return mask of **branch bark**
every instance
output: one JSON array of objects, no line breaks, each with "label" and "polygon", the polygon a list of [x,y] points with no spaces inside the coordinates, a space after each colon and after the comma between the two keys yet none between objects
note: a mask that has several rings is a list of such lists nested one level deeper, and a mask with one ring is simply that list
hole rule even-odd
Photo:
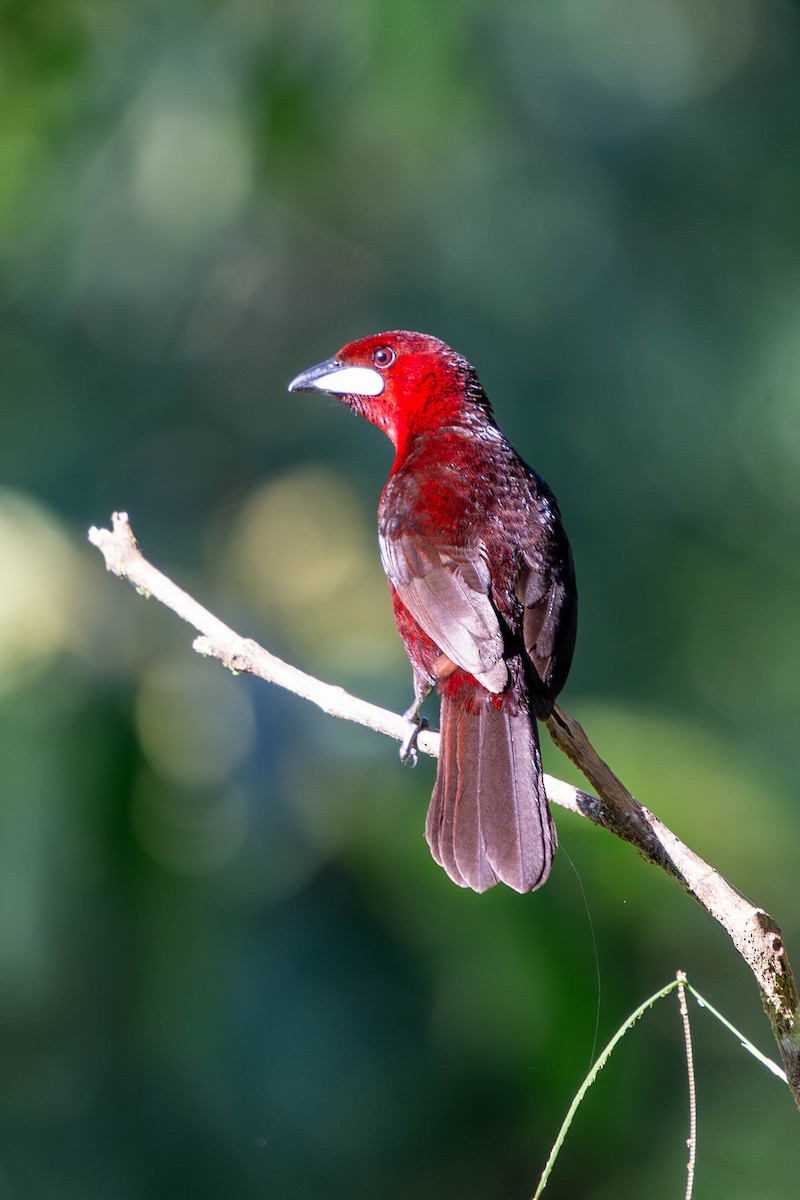
[{"label": "branch bark", "polygon": [[[549,801],[586,818],[633,845],[645,859],[666,872],[721,925],[752,972],[781,1055],[788,1086],[800,1108],[800,1001],[779,926],[764,910],[753,905],[633,797],[595,751],[579,723],[557,706],[546,724],[555,744],[571,759],[597,792],[595,796],[549,775],[544,777]],[[154,597],[198,631],[192,647],[201,654],[215,657],[235,672],[248,672],[309,700],[330,715],[356,722],[401,742],[408,728],[402,717],[356,698],[337,686],[326,684],[273,656],[254,641],[241,637],[155,568],[141,554],[125,513],[114,513],[111,530],[90,528],[88,540],[102,552],[108,570],[129,581],[142,593]],[[438,757],[439,734],[425,729],[417,740],[419,751]]]}]

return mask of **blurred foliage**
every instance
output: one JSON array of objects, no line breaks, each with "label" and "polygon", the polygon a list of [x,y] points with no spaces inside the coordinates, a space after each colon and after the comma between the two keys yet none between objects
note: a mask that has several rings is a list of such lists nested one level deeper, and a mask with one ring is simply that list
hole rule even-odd
[{"label": "blurred foliage", "polygon": [[[578,656],[565,700],[634,791],[780,921],[799,966],[797,781],[800,467],[800,15],[795,4],[746,0],[483,1],[279,0],[5,0],[0,9],[0,269],[3,438],[0,442],[0,979],[0,1195],[31,1200],[95,1197],[517,1197],[530,1195],[561,1118],[599,1039],[678,968],[768,1052],[774,1052],[750,977],[723,935],[666,880],[586,823],[558,816],[562,849],[550,884],[536,897],[461,894],[431,861],[421,835],[433,765],[402,773],[390,744],[196,658],[175,618],[106,577],[84,530],[126,507],[147,552],[233,625],[310,670],[392,706],[407,703],[411,684],[378,562],[372,513],[391,458],[388,442],[324,398],[286,395],[285,381],[353,337],[386,328],[421,328],[443,337],[476,363],[504,429],[558,492],[576,554],[582,603]],[[678,1016],[664,1005],[627,1040],[582,1109],[547,1194],[555,1198],[673,1196],[682,1188],[687,1116]],[[800,1169],[795,1107],[776,1084],[700,1013],[695,1019],[701,1114],[698,1186],[709,1200],[794,1200]]]}]

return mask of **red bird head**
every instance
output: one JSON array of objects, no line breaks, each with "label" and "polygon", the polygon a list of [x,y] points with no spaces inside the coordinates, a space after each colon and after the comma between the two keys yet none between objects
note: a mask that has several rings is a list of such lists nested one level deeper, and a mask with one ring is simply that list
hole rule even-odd
[{"label": "red bird head", "polygon": [[333,357],[301,373],[289,385],[289,391],[319,391],[337,395],[355,411],[383,430],[398,450],[411,435],[456,422],[471,411],[480,410],[484,417],[491,415],[490,406],[473,367],[442,341],[429,335],[404,331],[395,331],[375,335],[349,343]]}]

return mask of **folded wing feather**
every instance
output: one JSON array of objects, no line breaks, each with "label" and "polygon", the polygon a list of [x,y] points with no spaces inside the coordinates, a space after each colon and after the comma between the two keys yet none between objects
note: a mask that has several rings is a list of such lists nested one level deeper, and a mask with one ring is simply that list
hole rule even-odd
[{"label": "folded wing feather", "polygon": [[499,693],[508,683],[508,671],[503,656],[503,639],[498,616],[490,598],[491,577],[488,566],[478,550],[448,546],[439,547],[407,535],[381,539],[381,557],[384,569],[404,605],[422,629],[456,665],[476,678],[490,692]]}]

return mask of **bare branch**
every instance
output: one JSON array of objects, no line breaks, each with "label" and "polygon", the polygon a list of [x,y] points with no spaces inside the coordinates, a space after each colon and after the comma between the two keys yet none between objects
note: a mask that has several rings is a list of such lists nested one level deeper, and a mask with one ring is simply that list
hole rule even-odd
[{"label": "bare branch", "polygon": [[755,977],[763,1005],[779,1047],[788,1083],[800,1107],[800,1001],[779,926],[771,917],[740,894],[716,870],[690,849],[650,811],[638,803],[596,752],[579,723],[557,707],[546,724],[556,745],[574,762],[599,793],[599,798],[588,797],[589,805],[585,808],[586,794],[581,793],[580,808],[589,819],[635,846],[643,857],[669,874],[724,928]]},{"label": "bare branch", "polygon": [[[754,976],[781,1055],[789,1087],[800,1107],[800,1002],[779,927],[765,911],[751,904],[629,793],[592,746],[578,722],[557,707],[547,723],[553,741],[574,762],[596,790],[597,797],[550,776],[545,777],[548,798],[554,804],[585,817],[633,845],[645,859],[667,872],[724,928]],[[408,728],[402,717],[350,695],[343,689],[320,681],[281,661],[250,639],[242,638],[150,564],[141,554],[125,513],[113,514],[113,531],[91,528],[88,540],[102,552],[109,570],[132,583],[141,592],[159,600],[199,632],[192,646],[201,654],[215,657],[234,671],[250,673],[309,700],[330,715],[353,721],[402,742]],[[425,730],[419,735],[418,750],[438,757],[439,733]]]}]

